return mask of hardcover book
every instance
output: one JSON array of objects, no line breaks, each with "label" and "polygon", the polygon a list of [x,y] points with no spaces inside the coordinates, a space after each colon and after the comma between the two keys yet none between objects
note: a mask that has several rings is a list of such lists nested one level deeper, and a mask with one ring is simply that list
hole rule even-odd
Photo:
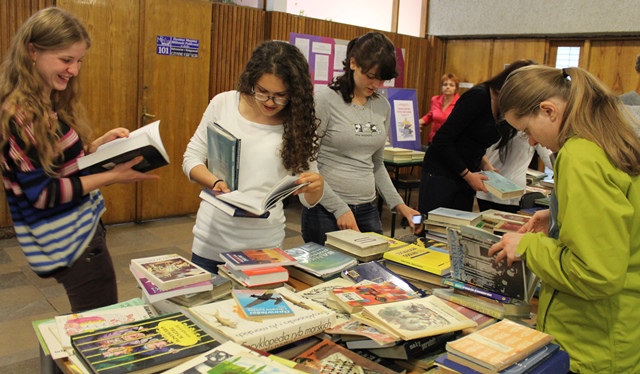
[{"label": "hardcover book", "polygon": [[229,294],[232,288],[232,282],[228,279],[218,274],[212,274],[211,282],[213,289],[209,291],[186,294],[172,297],[168,300],[176,304],[186,307],[190,307],[214,301]]},{"label": "hardcover book", "polygon": [[324,374],[365,373],[392,374],[397,373],[381,365],[367,359],[329,340],[325,339],[323,341],[296,357],[294,361],[313,368]]},{"label": "hardcover book", "polygon": [[392,303],[408,299],[419,298],[420,294],[412,291],[408,292],[391,282],[384,282],[382,283],[373,283],[357,285],[346,287],[335,288],[330,291],[330,298],[338,302],[341,307],[349,313],[360,312],[364,306]]},{"label": "hardcover book", "polygon": [[412,244],[406,247],[390,251],[384,253],[383,258],[387,260],[413,267],[436,275],[441,276],[448,274],[450,270],[450,263],[449,254]]},{"label": "hardcover book", "polygon": [[366,256],[381,256],[389,247],[388,241],[381,237],[370,233],[364,233],[353,230],[340,230],[326,233],[326,240],[325,245],[332,247],[337,247],[359,259]]},{"label": "hardcover book", "polygon": [[279,295],[277,291],[271,290],[249,290],[233,289],[232,296],[239,306],[239,310],[246,319],[258,321],[269,318],[276,318],[290,316],[294,315],[294,313],[285,300]]},{"label": "hardcover book", "polygon": [[286,268],[279,266],[271,266],[273,267],[250,269],[245,269],[237,270],[226,268],[230,273],[245,285],[248,287],[252,287],[269,284],[287,282],[289,278],[289,273]]},{"label": "hardcover book", "polygon": [[313,242],[309,242],[297,247],[285,250],[285,252],[297,260],[297,264],[293,266],[319,277],[326,277],[340,272],[345,269],[357,265],[357,260],[353,257]]},{"label": "hardcover book", "polygon": [[224,252],[220,255],[228,268],[235,270],[241,270],[261,268],[266,268],[276,266],[285,266],[297,264],[297,260],[280,248],[274,247],[273,248],[253,249],[238,251]]},{"label": "hardcover book", "polygon": [[443,349],[448,341],[456,340],[461,334],[458,332],[448,332],[433,336],[425,337],[407,341],[402,341],[394,346],[381,348],[370,348],[371,352],[378,356],[386,358],[393,358],[407,360],[413,357],[417,357],[436,350]]},{"label": "hardcover book", "polygon": [[490,178],[487,180],[483,180],[485,188],[492,194],[502,200],[504,200],[521,197],[525,191],[524,187],[521,186],[494,171],[485,170],[480,173]]},{"label": "hardcover book", "polygon": [[336,278],[340,276],[340,273],[331,274],[324,277],[320,277],[305,271],[300,268],[293,266],[288,266],[287,269],[291,278],[295,279],[309,286],[315,286]]},{"label": "hardcover book", "polygon": [[430,220],[455,226],[464,225],[470,225],[474,226],[479,223],[482,219],[482,215],[480,213],[463,211],[455,209],[445,208],[441,207],[428,212],[428,219]]},{"label": "hardcover book", "polygon": [[373,305],[364,307],[362,313],[366,317],[380,323],[393,331],[404,340],[409,340],[451,332],[477,326],[476,322],[471,320],[447,305],[434,295],[429,297],[400,301],[388,304]]},{"label": "hardcover book", "polygon": [[208,153],[207,163],[209,171],[218,178],[225,181],[230,190],[238,190],[238,180],[241,146],[241,140],[222,126],[215,122],[209,122],[207,129]]},{"label": "hardcover book", "polygon": [[58,328],[58,335],[63,348],[72,348],[71,336],[85,332],[89,332],[112,326],[133,322],[149,318],[155,315],[151,309],[146,305],[137,305],[109,310],[89,311],[85,312],[59,316],[55,316],[56,324]]},{"label": "hardcover book", "polygon": [[515,300],[509,303],[504,303],[475,294],[471,294],[457,289],[446,289],[438,288],[432,290],[433,295],[460,305],[498,319],[502,319],[506,317],[523,318],[530,318],[531,312],[531,305],[523,301]]},{"label": "hardcover book", "polygon": [[277,183],[263,196],[259,196],[236,190],[226,193],[218,195],[217,198],[229,204],[242,209],[259,216],[274,208],[279,203],[284,199],[309,183],[295,184],[300,177],[296,175],[289,175],[284,177]]},{"label": "hardcover book", "polygon": [[143,373],[158,372],[176,365],[187,360],[193,356],[210,350],[220,344],[181,313],[170,314],[80,334],[71,336],[73,348],[82,358],[88,367],[95,373],[115,374],[124,373]]},{"label": "hardcover book", "polygon": [[167,255],[155,256],[151,257],[132,259],[130,265],[134,269],[144,276],[160,289],[164,291],[183,286],[209,280],[211,279],[211,273],[201,268],[178,254],[169,254]]},{"label": "hardcover book", "polygon": [[[570,362],[568,354],[564,351],[554,348],[554,344],[551,343],[535,353],[498,373],[503,374],[567,374],[570,370]],[[444,374],[469,374],[496,373],[485,368],[480,371],[475,370],[470,367],[458,363],[448,359],[447,354],[445,353],[435,358],[435,363]],[[543,356],[541,360],[536,360],[539,351],[553,351],[547,356]],[[477,369],[482,367],[475,366]]]},{"label": "hardcover book", "polygon": [[143,160],[132,168],[141,172],[146,172],[168,164],[169,164],[169,157],[161,140],[159,128],[160,121],[157,121],[131,132],[127,138],[119,138],[102,145],[93,153],[84,156],[77,160],[78,169],[82,170],[90,167],[90,173],[96,173],[111,170],[114,166],[131,160],[139,156],[144,156]]},{"label": "hardcover book", "polygon": [[198,306],[189,309],[192,316],[203,324],[206,329],[214,335],[222,336],[226,340],[230,340],[261,350],[267,351],[321,332],[335,324],[335,313],[327,308],[308,299],[303,298],[288,289],[282,287],[275,289],[288,303],[294,314],[293,316],[273,318],[262,321],[254,321],[248,320],[243,317],[235,300],[231,299],[217,301],[212,303]]},{"label": "hardcover book", "polygon": [[506,319],[452,342],[448,342],[446,348],[448,353],[447,357],[452,361],[452,355],[463,358],[482,367],[495,371],[500,371],[522,360],[541,348],[552,342],[553,336]]},{"label": "hardcover book", "polygon": [[352,268],[342,272],[342,277],[350,280],[356,283],[359,283],[366,280],[377,283],[390,282],[407,292],[416,292],[424,296],[420,289],[402,279],[392,271],[377,261],[372,261],[370,262],[362,263]]},{"label": "hardcover book", "polygon": [[220,195],[225,193],[221,191],[216,191],[209,189],[202,189],[199,195],[200,198],[210,204],[219,209],[225,213],[233,217],[256,218],[267,218],[270,216],[270,212],[266,212],[260,215],[257,215],[240,208],[236,207],[225,202],[216,197]]},{"label": "hardcover book", "polygon": [[385,261],[384,266],[389,270],[401,277],[410,284],[417,288],[426,289],[430,290],[435,286],[439,286],[442,280],[442,276],[436,275],[410,266],[392,261]]},{"label": "hardcover book", "polygon": [[[485,374],[492,374],[496,373],[505,374],[529,374],[545,361],[555,354],[560,349],[559,345],[552,343],[550,343],[539,349],[528,356],[503,370],[498,372],[491,370],[455,355],[446,355],[446,362],[459,364],[472,369],[477,372]],[[549,372],[542,372],[547,374]]]},{"label": "hardcover book", "polygon": [[162,290],[150,281],[137,270],[130,266],[130,270],[141,289],[145,294],[147,300],[152,303],[157,302],[157,301],[187,294],[209,291],[213,289],[213,284],[209,281],[204,281],[179,287],[164,291]]}]

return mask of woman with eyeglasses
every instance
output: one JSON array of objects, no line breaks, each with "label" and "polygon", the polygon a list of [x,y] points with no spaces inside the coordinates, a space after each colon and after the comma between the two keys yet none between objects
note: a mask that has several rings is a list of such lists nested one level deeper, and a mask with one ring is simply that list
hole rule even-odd
[{"label": "woman with eyeglasses", "polygon": [[313,208],[303,208],[301,227],[304,241],[324,244],[327,232],[348,229],[365,232],[382,232],[382,226],[375,202],[378,190],[387,204],[414,227],[411,217],[420,213],[405,204],[392,183],[383,161],[383,152],[390,125],[390,103],[376,92],[383,82],[397,76],[395,50],[393,43],[381,33],[371,32],[349,42],[343,64],[345,73],[316,94],[316,112],[321,121],[318,133],[321,139],[318,161],[318,167],[325,180],[325,194],[319,205]]},{"label": "woman with eyeglasses", "polygon": [[[206,166],[208,150],[207,127],[210,122],[214,121],[241,139],[241,149],[238,190],[261,199],[279,180],[288,175],[299,175],[298,183],[310,183],[295,193],[303,205],[311,207],[317,203],[323,195],[324,183],[315,163],[318,147],[316,132],[318,121],[315,116],[312,84],[307,61],[298,48],[285,42],[267,41],[256,48],[240,77],[237,90],[218,94],[211,101],[205,112],[201,121],[184,154],[183,170],[190,180],[205,188],[226,192],[230,191],[226,181],[211,173]],[[223,262],[219,256],[221,252],[270,247],[281,247],[285,236],[285,219],[282,201],[272,210],[267,218],[232,217],[204,201],[200,204],[193,232],[192,261],[213,273],[217,273],[217,266]]]}]

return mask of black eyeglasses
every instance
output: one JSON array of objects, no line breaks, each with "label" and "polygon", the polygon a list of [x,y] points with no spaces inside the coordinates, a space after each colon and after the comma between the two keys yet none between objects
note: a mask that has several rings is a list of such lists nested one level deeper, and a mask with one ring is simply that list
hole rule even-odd
[{"label": "black eyeglasses", "polygon": [[281,97],[271,96],[261,93],[257,92],[256,93],[254,89],[252,89],[252,94],[256,100],[260,101],[261,102],[268,102],[266,101],[272,100],[276,105],[283,106],[288,104],[290,100],[289,98],[285,97]]}]

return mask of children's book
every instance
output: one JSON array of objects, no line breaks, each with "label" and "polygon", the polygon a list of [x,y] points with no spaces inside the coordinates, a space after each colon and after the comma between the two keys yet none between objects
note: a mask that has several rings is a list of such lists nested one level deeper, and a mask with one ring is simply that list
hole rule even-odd
[{"label": "children's book", "polygon": [[222,126],[215,122],[209,122],[207,129],[208,153],[207,163],[209,171],[218,178],[224,180],[230,190],[238,190],[238,181],[241,147],[241,140]]},{"label": "children's book", "polygon": [[295,258],[298,262],[294,266],[319,277],[326,277],[340,272],[357,264],[357,260],[353,257],[343,253],[313,242],[309,242],[297,247],[285,250],[285,252]]},{"label": "children's book", "polygon": [[283,297],[279,295],[277,291],[273,290],[250,290],[234,289],[231,294],[236,301],[242,314],[246,319],[259,321],[263,319],[284,317],[294,315],[293,311],[289,306]]},{"label": "children's book", "polygon": [[221,253],[221,257],[228,268],[235,270],[241,270],[261,268],[266,268],[276,266],[285,266],[297,264],[297,260],[280,248],[274,247],[273,248],[253,249],[239,251],[225,252]]},{"label": "children's book", "polygon": [[297,184],[296,182],[300,177],[297,175],[289,175],[284,177],[269,190],[266,194],[262,195],[251,194],[237,190],[218,195],[217,198],[229,204],[242,209],[259,216],[274,208],[276,205],[299,189],[305,187],[308,183]]},{"label": "children's book", "polygon": [[113,374],[128,373],[145,373],[158,372],[177,365],[193,356],[210,350],[220,344],[205,332],[182,313],[174,313],[76,335],[71,338],[74,350],[80,355],[88,367],[95,373]]},{"label": "children's book", "polygon": [[217,198],[221,194],[225,193],[221,191],[216,191],[209,189],[202,189],[199,196],[202,200],[214,206],[222,211],[227,214],[233,217],[256,218],[267,218],[270,216],[270,212],[268,211],[260,215],[257,215],[240,208],[236,207],[225,202]]},{"label": "children's book", "polygon": [[364,316],[381,324],[393,331],[404,340],[409,340],[456,331],[471,327],[476,327],[478,324],[447,305],[435,295],[430,297],[399,301],[394,303],[365,306],[362,312]]},{"label": "children's book", "polygon": [[212,349],[204,353],[194,357],[187,361],[179,365],[164,372],[163,374],[185,374],[208,373],[210,369],[211,369],[225,360],[240,353],[246,353],[255,355],[259,355],[258,353],[250,349],[232,341],[227,341]]},{"label": "children's book", "polygon": [[450,263],[449,254],[416,245],[417,244],[411,244],[406,247],[386,252],[382,257],[387,260],[413,267],[436,275],[441,276],[448,274],[450,270]]},{"label": "children's book", "polygon": [[324,374],[364,373],[393,374],[397,373],[383,366],[365,358],[329,340],[325,339],[318,344],[294,358],[295,362],[311,367]]},{"label": "children's book", "polygon": [[502,200],[504,200],[521,197],[525,193],[525,188],[506,178],[497,172],[487,170],[480,173],[490,178],[487,180],[483,180],[485,188],[492,194]]},{"label": "children's book", "polygon": [[211,273],[205,270],[181,256],[177,254],[170,254],[166,255],[156,256],[151,257],[132,259],[130,265],[134,269],[144,276],[160,289],[164,291],[183,286],[209,280],[211,279]]},{"label": "children's book", "polygon": [[170,161],[161,139],[159,128],[160,121],[157,121],[131,132],[127,138],[119,138],[102,145],[94,152],[78,159],[77,163],[80,170],[90,168],[91,173],[96,173],[111,170],[114,166],[131,160],[136,157],[141,156],[145,158],[132,168],[143,173],[168,164]]},{"label": "children's book", "polygon": [[213,290],[213,284],[207,280],[200,282],[179,287],[164,291],[162,290],[150,281],[137,270],[130,266],[130,270],[141,289],[145,294],[147,300],[152,303],[162,300],[182,295],[208,291]]},{"label": "children's book", "polygon": [[530,355],[553,341],[553,336],[515,322],[506,319],[452,342],[447,343],[446,349],[450,360],[455,357],[457,362],[462,362],[456,358],[461,358],[483,367],[497,372],[505,369]]},{"label": "children's book", "polygon": [[382,283],[373,283],[336,288],[330,291],[330,298],[338,302],[341,307],[349,313],[360,312],[364,306],[393,303],[402,300],[412,299],[421,297],[419,293],[411,291],[409,292],[402,288],[391,282],[384,282]]},{"label": "children's book", "polygon": [[149,318],[155,315],[149,306],[145,305],[136,305],[127,307],[108,310],[90,311],[66,315],[56,316],[55,319],[58,329],[58,335],[61,343],[64,348],[72,348],[71,336],[85,332],[89,332],[109,327],[137,321]]}]

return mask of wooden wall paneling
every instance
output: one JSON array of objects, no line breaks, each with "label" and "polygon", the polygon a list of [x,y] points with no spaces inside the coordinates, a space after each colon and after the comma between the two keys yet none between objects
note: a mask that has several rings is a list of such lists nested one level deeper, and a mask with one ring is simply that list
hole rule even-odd
[{"label": "wooden wall paneling", "polygon": [[[134,1],[102,0],[88,5],[86,1],[72,0],[58,0],[56,5],[73,13],[86,25],[93,44],[85,56],[81,74],[83,94],[82,101],[85,106],[96,137],[100,136],[115,127],[124,127],[134,131],[139,126],[139,118],[137,109],[138,93],[138,79],[139,31],[138,24],[140,8],[139,3]],[[135,221],[136,215],[136,201],[137,197],[136,184],[115,184],[101,188],[106,203],[107,211],[102,219],[109,224]]]},{"label": "wooden wall paneling", "polygon": [[545,61],[546,43],[544,39],[498,39],[493,41],[493,49],[490,76],[497,74],[503,70],[506,64],[510,64],[514,61],[524,59],[531,59],[542,65]]},{"label": "wooden wall paneling", "polygon": [[[453,73],[459,77],[461,82],[469,82],[475,85],[491,77],[491,57],[493,50],[493,40],[489,39],[472,39],[470,40],[447,40],[446,44],[445,61],[445,71]],[[460,89],[461,94],[466,90]]]},{"label": "wooden wall paneling", "polygon": [[640,40],[593,40],[590,44],[590,51],[588,59],[588,70],[597,77],[617,94],[622,94],[633,90],[634,91],[640,92],[640,75],[635,70],[635,65],[636,57],[640,52]]}]

